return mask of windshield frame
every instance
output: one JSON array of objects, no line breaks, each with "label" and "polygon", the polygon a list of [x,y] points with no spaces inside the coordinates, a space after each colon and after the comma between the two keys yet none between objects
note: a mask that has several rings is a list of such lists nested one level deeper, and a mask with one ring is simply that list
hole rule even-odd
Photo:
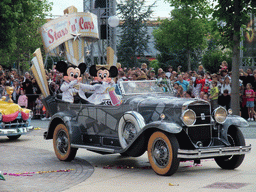
[{"label": "windshield frame", "polygon": [[144,81],[138,80],[140,81],[123,81],[119,82],[119,85],[121,93],[124,96],[141,95],[154,94],[168,94],[172,93],[172,88],[171,83],[168,79],[167,82],[166,80],[168,89],[165,93],[164,91],[160,92],[151,92],[153,91],[147,92],[142,92],[130,93],[126,93],[124,86],[124,84],[133,83],[137,84],[138,83],[150,83],[161,84],[162,81],[154,80],[142,80]]}]

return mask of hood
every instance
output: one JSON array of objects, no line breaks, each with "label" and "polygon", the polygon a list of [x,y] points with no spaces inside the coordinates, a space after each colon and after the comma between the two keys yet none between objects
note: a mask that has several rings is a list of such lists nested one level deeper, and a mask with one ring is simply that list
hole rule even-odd
[{"label": "hood", "polygon": [[29,114],[30,110],[28,109],[22,108],[17,104],[13,103],[9,103],[5,101],[0,101],[0,111],[2,115],[2,121],[5,122],[9,122],[15,120],[18,116],[20,113],[23,120],[27,120],[29,118]]},{"label": "hood", "polygon": [[127,101],[132,110],[138,111],[139,109],[144,108],[149,108],[153,107],[155,108],[160,107],[167,106],[170,108],[183,108],[181,107],[185,104],[186,105],[190,103],[202,101],[202,100],[197,99],[185,98],[179,98],[171,96],[155,96],[150,95],[152,96],[135,96],[128,99]]},{"label": "hood", "polygon": [[179,98],[171,96],[154,96],[150,95],[152,96],[135,96],[128,99],[127,102],[129,102],[130,110],[138,111],[144,118],[147,124],[148,122],[161,120],[160,119],[160,114],[165,114],[168,120],[176,122],[180,122],[180,118],[182,111],[183,110],[185,106],[189,105],[204,104],[209,103],[203,100],[187,98]]},{"label": "hood", "polygon": [[0,112],[4,115],[8,115],[14,113],[18,111],[20,111],[21,107],[17,104],[13,103],[9,103],[4,101],[0,101]]}]

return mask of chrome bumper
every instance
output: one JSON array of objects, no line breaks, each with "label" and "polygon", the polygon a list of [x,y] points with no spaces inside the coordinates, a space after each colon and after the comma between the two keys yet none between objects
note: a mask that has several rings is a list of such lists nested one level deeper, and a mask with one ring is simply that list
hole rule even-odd
[{"label": "chrome bumper", "polygon": [[231,147],[213,148],[202,149],[189,150],[179,149],[178,152],[178,158],[191,159],[198,159],[215,157],[222,156],[236,155],[240,155],[248,153],[251,151],[251,145],[247,146],[239,146]]},{"label": "chrome bumper", "polygon": [[0,136],[4,136],[5,134],[5,136],[20,135],[25,134],[33,130],[34,128],[33,126],[29,126],[27,127],[16,128],[8,129],[0,129]]}]

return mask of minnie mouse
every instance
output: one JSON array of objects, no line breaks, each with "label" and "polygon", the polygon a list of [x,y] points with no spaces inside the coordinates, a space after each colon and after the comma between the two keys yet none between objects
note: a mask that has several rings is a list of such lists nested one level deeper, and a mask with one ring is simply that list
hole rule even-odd
[{"label": "minnie mouse", "polygon": [[86,64],[81,62],[78,66],[70,65],[63,61],[59,61],[56,66],[56,68],[58,71],[63,73],[63,77],[64,81],[61,86],[60,89],[63,93],[62,94],[62,100],[68,102],[72,103],[76,103],[81,101],[83,103],[88,103],[87,99],[84,93],[86,89],[87,90],[94,90],[98,87],[96,85],[94,86],[80,83],[82,79],[83,78],[79,76],[84,73],[86,69]]},{"label": "minnie mouse", "polygon": [[94,65],[90,67],[89,72],[91,76],[95,77],[96,83],[100,84],[101,85],[88,99],[89,102],[96,104],[100,104],[104,102],[104,100],[109,100],[111,99],[109,93],[108,95],[109,88],[113,87],[115,83],[114,82],[111,78],[116,77],[118,74],[118,70],[116,66],[102,65]]}]

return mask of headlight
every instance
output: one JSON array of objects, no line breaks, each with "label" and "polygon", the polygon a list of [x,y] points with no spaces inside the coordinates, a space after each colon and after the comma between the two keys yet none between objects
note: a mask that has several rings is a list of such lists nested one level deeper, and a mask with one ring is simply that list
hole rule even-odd
[{"label": "headlight", "polygon": [[0,127],[3,128],[5,128],[5,123],[1,122],[3,123],[0,123]]},{"label": "headlight", "polygon": [[0,111],[0,121],[2,121],[2,113]]},{"label": "headlight", "polygon": [[32,118],[33,116],[33,111],[31,111],[33,110],[29,111],[29,118]]},{"label": "headlight", "polygon": [[196,120],[196,115],[194,111],[190,109],[187,109],[182,115],[182,119],[183,123],[187,126],[191,126],[195,124]]},{"label": "headlight", "polygon": [[227,113],[226,109],[222,107],[219,107],[215,109],[214,112],[214,119],[215,119],[217,123],[223,124],[225,122],[227,117]]}]

